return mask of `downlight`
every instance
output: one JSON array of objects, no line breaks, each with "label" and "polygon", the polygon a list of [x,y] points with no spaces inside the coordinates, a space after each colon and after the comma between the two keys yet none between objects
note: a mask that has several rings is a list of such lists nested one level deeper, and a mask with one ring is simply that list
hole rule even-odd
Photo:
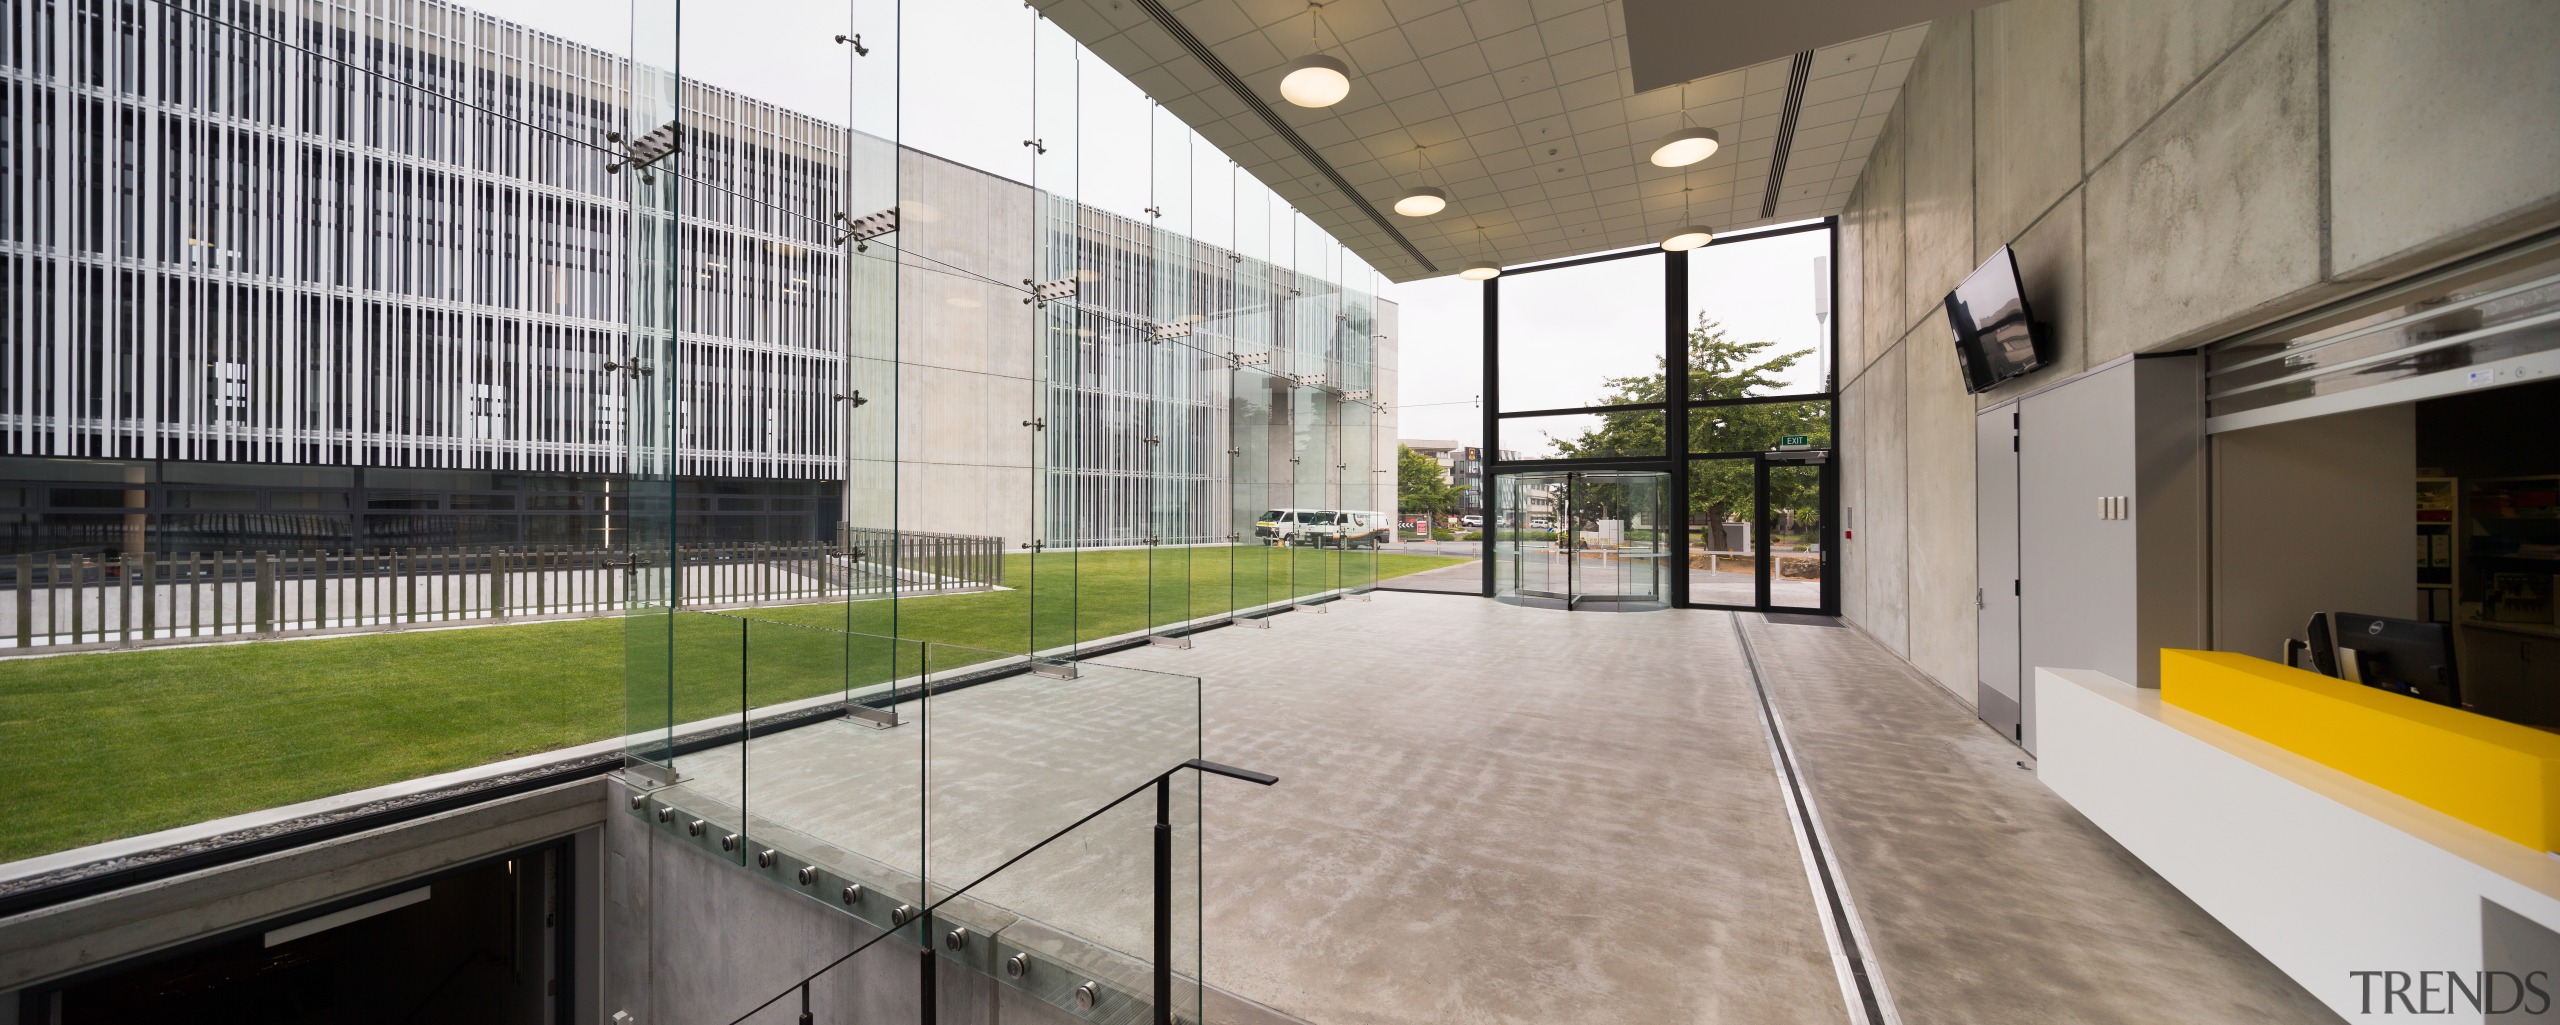
[{"label": "downlight", "polygon": [[1693,250],[1708,245],[1714,237],[1711,229],[1703,226],[1692,226],[1679,229],[1666,238],[1661,243],[1661,249],[1675,252]]},{"label": "downlight", "polygon": [[1464,268],[1459,275],[1462,279],[1473,281],[1485,281],[1499,276],[1503,271],[1498,264],[1487,261],[1479,261]]},{"label": "downlight", "polygon": [[1715,129],[1692,127],[1671,132],[1658,141],[1650,159],[1656,165],[1666,167],[1684,167],[1706,160],[1720,148],[1720,138]]},{"label": "downlight", "polygon": [[1393,208],[1396,213],[1409,217],[1426,217],[1440,212],[1447,207],[1447,196],[1443,190],[1433,186],[1417,186],[1409,190],[1394,203]]}]

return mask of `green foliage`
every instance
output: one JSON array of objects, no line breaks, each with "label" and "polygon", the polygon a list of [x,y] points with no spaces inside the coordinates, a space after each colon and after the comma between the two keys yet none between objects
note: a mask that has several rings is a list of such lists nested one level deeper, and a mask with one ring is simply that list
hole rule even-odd
[{"label": "green foliage", "polygon": [[[1781,391],[1788,371],[1813,354],[1813,349],[1767,354],[1776,342],[1736,340],[1702,314],[1688,336],[1689,397],[1693,400],[1735,399]],[[1815,448],[1830,447],[1831,429],[1827,403],[1816,401],[1742,404],[1687,411],[1686,450],[1693,453],[1756,453],[1775,448],[1786,435],[1807,435]],[[1690,463],[1690,484],[1685,519],[1704,522],[1708,549],[1732,550],[1722,525],[1729,519],[1753,516],[1754,462],[1748,459],[1703,459]],[[1556,440],[1561,455],[1570,458],[1629,456],[1657,457],[1666,454],[1665,427],[1658,411],[1631,410],[1601,414],[1601,424],[1576,438]],[[1817,474],[1772,472],[1769,498],[1773,513],[1792,513],[1798,525],[1811,524],[1818,515]],[[1609,392],[1595,403],[1613,405],[1663,402],[1668,384],[1659,356],[1654,374],[1608,380]]]},{"label": "green foliage", "polygon": [[1454,507],[1461,495],[1461,490],[1450,481],[1437,461],[1400,443],[1398,453],[1398,507],[1401,512],[1438,514]]}]

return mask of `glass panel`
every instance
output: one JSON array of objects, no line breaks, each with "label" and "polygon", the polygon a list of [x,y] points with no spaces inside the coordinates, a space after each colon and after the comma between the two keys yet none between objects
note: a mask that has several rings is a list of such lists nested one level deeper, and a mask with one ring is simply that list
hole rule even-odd
[{"label": "glass panel", "polygon": [[1661,456],[1663,452],[1663,413],[1659,408],[1617,411],[1603,414],[1566,414],[1532,417],[1510,417],[1498,421],[1499,445],[1506,459],[1592,458]]},{"label": "glass panel", "polygon": [[1190,603],[1194,618],[1227,618],[1234,611],[1235,515],[1231,508],[1235,495],[1234,395],[1239,261],[1233,251],[1219,248],[1233,243],[1237,231],[1236,194],[1239,170],[1197,133],[1192,133],[1194,215],[1191,312],[1194,330],[1176,343],[1182,345],[1196,399],[1186,406],[1187,509],[1185,543],[1192,546]]},{"label": "glass panel", "polygon": [[[679,379],[676,343],[679,262],[678,241],[679,178],[671,165],[661,174],[618,174],[630,197],[626,288],[630,297],[629,346],[613,372],[623,393],[628,478],[624,535],[627,550],[625,640],[626,760],[634,786],[658,785],[673,781],[672,739],[678,718],[673,641],[677,625],[672,613],[680,600],[675,573],[676,418],[672,402]],[[679,86],[678,8],[675,0],[635,0],[632,9],[631,110],[622,131],[631,138],[664,128],[678,132]]]},{"label": "glass panel", "polygon": [[1669,593],[1667,578],[1671,546],[1667,535],[1663,488],[1669,483],[1667,474],[1649,473],[1598,473],[1574,475],[1570,506],[1571,520],[1565,535],[1575,554],[1575,591],[1581,600],[1605,599],[1620,602],[1625,609],[1666,601]]},{"label": "glass panel", "polygon": [[[1160,807],[1167,827],[1161,852],[1167,859],[1171,1001],[1174,1022],[1201,1022],[1200,793],[1204,783],[1195,772],[1182,772],[1168,779],[1161,797],[1153,786],[1134,794],[935,910],[934,932],[945,939],[940,954],[1035,999],[1067,1011],[1058,1020],[1148,1022],[1153,999],[1156,827]],[[956,1025],[987,1020],[983,1004],[944,999],[941,1021]],[[956,946],[946,941],[953,929],[969,930],[964,942]],[[1078,988],[1090,986],[1090,1010],[1079,1001]]]},{"label": "glass panel", "polygon": [[1346,400],[1339,403],[1342,507],[1337,528],[1341,586],[1352,593],[1366,592],[1376,585],[1378,550],[1392,535],[1392,502],[1380,501],[1374,464],[1376,451],[1375,410],[1368,402]]},{"label": "glass panel", "polygon": [[1488,537],[1496,562],[1496,597],[1566,600],[1572,595],[1572,564],[1564,542],[1570,536],[1562,521],[1569,506],[1571,483],[1567,474],[1503,474],[1492,479],[1494,499]]},{"label": "glass panel", "polygon": [[[1289,391],[1284,383],[1250,365],[1236,369],[1231,413],[1234,423],[1235,497],[1232,504],[1236,542],[1233,574],[1234,606],[1240,612],[1288,599],[1284,542],[1290,526],[1285,514],[1293,505],[1288,478],[1293,443],[1286,433]],[[1255,319],[1268,323],[1271,313],[1267,308]]]},{"label": "glass panel", "polygon": [[1081,310],[1073,445],[1077,511],[1069,526],[1077,549],[1077,635],[1084,641],[1151,631],[1157,611],[1152,579],[1153,545],[1160,529],[1157,432],[1161,348],[1154,336],[1153,253],[1157,244],[1148,209],[1154,205],[1155,111],[1146,96],[1091,54],[1081,55],[1077,121],[1081,218],[1076,306]]},{"label": "glass panel", "polygon": [[1273,376],[1274,340],[1284,311],[1275,294],[1271,192],[1250,176],[1235,171],[1238,253],[1231,329],[1233,361],[1230,415],[1232,549],[1232,605],[1240,614],[1286,599],[1287,566],[1276,562],[1286,551],[1275,546],[1282,526],[1277,513],[1292,504],[1286,477],[1293,446],[1286,434],[1289,410],[1286,384]]},{"label": "glass panel", "polygon": [[1690,409],[1689,414],[1689,451],[1694,454],[1753,453],[1777,449],[1791,437],[1804,437],[1808,448],[1829,449],[1832,442],[1831,402],[1815,401],[1750,403]]},{"label": "glass panel", "polygon": [[1822,465],[1771,463],[1767,472],[1768,505],[1769,604],[1773,607],[1815,610],[1822,608],[1824,581],[1828,574],[1829,552],[1825,549],[1822,518],[1824,478]]},{"label": "glass panel", "polygon": [[[1032,517],[1029,536],[1015,543],[1022,555],[1007,555],[1007,562],[1022,564],[1031,606],[1028,651],[1045,656],[1071,658],[1077,640],[1080,411],[1076,396],[1093,329],[1081,302],[1037,303],[1034,315],[1034,379],[1025,426],[1032,439]],[[1036,129],[1033,167],[1036,283],[1081,281],[1084,273],[1080,204],[1080,45],[1054,24],[1040,18],[1035,31],[1033,111]]]},{"label": "glass panel", "polygon": [[1083,662],[1066,678],[1018,670],[1021,659],[1002,653],[933,643],[928,649],[929,693],[924,718],[930,733],[926,767],[927,874],[937,897],[957,889],[1148,780],[1200,755],[1200,686],[1195,678]]},{"label": "glass panel", "polygon": [[1194,303],[1195,265],[1189,232],[1192,222],[1192,179],[1191,132],[1170,111],[1151,110],[1153,183],[1147,283],[1149,390],[1146,448],[1149,458],[1149,630],[1164,635],[1186,632],[1191,618],[1191,560],[1195,539],[1189,517],[1204,486],[1198,450],[1214,442],[1214,431],[1206,429],[1201,380],[1205,376],[1188,339],[1199,323]]},{"label": "glass panel", "polygon": [[[742,619],[744,691],[756,729],[743,745],[733,741],[684,758],[685,782],[657,796],[674,820],[658,820],[661,829],[820,899],[879,928],[891,927],[894,907],[922,905],[924,810],[921,793],[925,733],[919,683],[924,664],[923,643],[765,619]],[[725,796],[742,794],[743,837],[725,846],[726,832],[707,829],[697,836],[685,817],[726,823]],[[797,615],[811,610],[776,610],[767,615]]]},{"label": "glass panel", "polygon": [[1824,394],[1830,374],[1830,234],[1827,229],[1706,247],[1688,253],[1688,360],[1692,400],[1791,394]]},{"label": "glass panel", "polygon": [[1688,553],[1690,600],[1693,604],[1749,607],[1757,605],[1756,567],[1758,563],[1756,458],[1692,459],[1686,508],[1690,544]]},{"label": "glass panel", "polygon": [[735,863],[743,860],[742,844],[735,838],[745,830],[747,769],[741,745],[750,708],[747,686],[747,620],[727,615],[679,609],[670,615],[675,736],[690,745],[712,739],[713,745],[670,759],[677,782],[664,798],[706,821],[685,834],[705,849]]},{"label": "glass panel", "polygon": [[[864,596],[895,598],[908,584],[894,569],[899,523],[898,457],[901,256],[907,222],[892,215],[906,195],[899,135],[902,66],[901,8],[897,0],[854,0],[848,12],[850,31],[863,39],[867,57],[848,44],[839,48],[847,65],[849,118],[841,190],[833,210],[853,223],[838,222],[822,235],[844,267],[843,357],[831,401],[842,494],[829,571],[843,574]],[[865,614],[862,602],[847,601],[839,625],[849,625]],[[764,50],[764,39],[735,44],[732,51],[750,55]],[[740,19],[742,33],[770,32],[769,24]]]},{"label": "glass panel", "polygon": [[1499,289],[1500,336],[1497,357],[1502,368],[1498,409],[1514,411],[1566,408],[1612,403],[1623,381],[1661,375],[1665,341],[1664,262],[1660,254],[1502,277]]},{"label": "glass panel", "polygon": [[[1320,387],[1300,386],[1291,388],[1293,453],[1291,467],[1294,497],[1280,531],[1281,542],[1291,547],[1291,598],[1301,601],[1330,592],[1334,586],[1334,565],[1330,551],[1337,508],[1331,486],[1333,432],[1327,422],[1329,398]],[[1300,299],[1297,312],[1304,318],[1309,312],[1311,300]]]}]

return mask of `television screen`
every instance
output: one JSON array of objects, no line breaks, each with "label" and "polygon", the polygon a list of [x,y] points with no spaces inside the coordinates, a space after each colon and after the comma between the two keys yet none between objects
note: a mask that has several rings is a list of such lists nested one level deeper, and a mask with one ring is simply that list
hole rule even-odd
[{"label": "television screen", "polygon": [[2011,249],[2004,245],[1943,300],[1969,393],[1980,392],[2043,366],[2040,333],[2026,304]]}]

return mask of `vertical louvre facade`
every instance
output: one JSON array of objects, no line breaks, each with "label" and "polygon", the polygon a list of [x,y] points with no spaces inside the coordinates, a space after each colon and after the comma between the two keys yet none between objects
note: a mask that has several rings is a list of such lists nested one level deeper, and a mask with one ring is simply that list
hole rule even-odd
[{"label": "vertical louvre facade", "polygon": [[[627,377],[607,367],[627,358],[627,186],[612,173],[606,132],[631,131],[624,58],[434,0],[0,0],[0,312],[10,341],[0,355],[0,457],[613,476],[626,468]],[[1371,403],[1373,298],[1340,286],[1339,246],[1303,226],[1298,251],[1331,253],[1336,265],[1288,267],[1210,247],[1097,208],[1042,202],[1044,246],[1073,253],[1083,282],[1074,315],[1044,318],[1035,342],[1052,368],[1040,400],[1051,422],[1075,426],[1041,438],[1046,540],[1081,545],[1214,541],[1230,533],[1233,356],[1268,358],[1268,370],[1339,402]],[[826,483],[844,475],[839,408],[853,255],[831,218],[844,209],[850,130],[745,95],[687,82],[679,254],[676,474],[689,478]],[[1168,320],[1192,325],[1179,345],[1155,336]]]}]

